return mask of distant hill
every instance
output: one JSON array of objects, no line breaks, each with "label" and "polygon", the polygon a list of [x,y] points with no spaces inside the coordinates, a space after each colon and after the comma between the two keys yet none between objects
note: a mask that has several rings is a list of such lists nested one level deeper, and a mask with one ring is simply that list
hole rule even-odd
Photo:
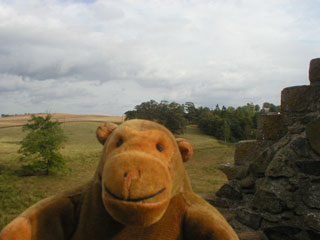
[{"label": "distant hill", "polygon": [[[54,114],[50,114],[52,115],[52,119],[57,120],[61,122],[111,122],[120,123],[124,121],[125,117],[126,116],[115,116],[95,115],[75,114],[55,113]],[[31,115],[19,115],[15,116],[11,116],[5,117],[0,118],[0,129],[2,128],[15,127],[21,126],[27,123],[28,120],[31,119]],[[35,114],[33,115],[40,116],[44,116],[47,114]]]}]

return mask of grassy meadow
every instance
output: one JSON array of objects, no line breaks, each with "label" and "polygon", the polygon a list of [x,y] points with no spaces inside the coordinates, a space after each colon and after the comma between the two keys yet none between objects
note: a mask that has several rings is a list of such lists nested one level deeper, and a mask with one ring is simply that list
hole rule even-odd
[{"label": "grassy meadow", "polygon": [[[22,132],[21,127],[4,128],[0,128],[0,230],[10,221],[25,209],[41,199],[53,195],[82,184],[89,180],[93,175],[99,160],[102,147],[95,138],[95,131],[99,123],[97,122],[81,122],[67,121],[61,125],[68,138],[67,142],[61,152],[66,158],[66,162],[69,170],[63,173],[59,173],[46,176],[41,176],[19,177],[15,172],[22,164],[19,160],[19,155],[17,151],[19,148],[19,143],[26,133]],[[230,144],[224,144],[209,136],[204,135],[198,130],[196,126],[188,126],[185,134],[181,136],[190,141],[194,148],[194,156],[185,164],[195,192],[201,195],[207,195],[218,190],[221,185],[227,181],[226,176],[216,168],[220,163],[233,162],[234,145]]]}]

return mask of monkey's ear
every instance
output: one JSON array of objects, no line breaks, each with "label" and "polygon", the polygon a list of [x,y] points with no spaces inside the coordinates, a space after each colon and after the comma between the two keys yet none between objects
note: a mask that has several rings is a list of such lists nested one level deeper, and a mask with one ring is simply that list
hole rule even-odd
[{"label": "monkey's ear", "polygon": [[182,138],[177,138],[176,141],[178,145],[183,161],[185,162],[190,158],[191,158],[193,154],[193,150],[192,146],[189,142]]},{"label": "monkey's ear", "polygon": [[99,126],[96,131],[96,136],[99,142],[100,142],[103,146],[107,138],[112,132],[116,127],[117,129],[117,125],[113,123],[104,123]]}]

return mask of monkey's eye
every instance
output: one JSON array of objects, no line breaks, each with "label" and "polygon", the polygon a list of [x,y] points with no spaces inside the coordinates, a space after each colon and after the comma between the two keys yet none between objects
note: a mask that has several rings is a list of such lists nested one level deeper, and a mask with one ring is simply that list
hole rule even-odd
[{"label": "monkey's eye", "polygon": [[163,146],[162,145],[158,143],[157,145],[156,143],[156,147],[159,152],[162,152],[163,150]]},{"label": "monkey's eye", "polygon": [[123,143],[123,139],[121,138],[119,138],[116,144],[116,147],[120,147]]}]

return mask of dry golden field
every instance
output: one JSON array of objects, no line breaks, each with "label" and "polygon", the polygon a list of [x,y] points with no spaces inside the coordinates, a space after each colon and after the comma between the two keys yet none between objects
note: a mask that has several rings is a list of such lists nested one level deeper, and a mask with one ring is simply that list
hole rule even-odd
[{"label": "dry golden field", "polygon": [[[57,120],[61,122],[114,122],[119,123],[124,121],[125,116],[115,116],[93,115],[88,115],[72,114],[58,113],[55,113],[51,114],[53,120]],[[20,126],[27,123],[27,121],[31,119],[31,115],[20,115],[18,116],[13,116],[0,118],[0,128]],[[47,114],[34,114],[37,116],[44,116]]]},{"label": "dry golden field", "polygon": [[[120,117],[97,116],[89,115],[75,115],[63,114],[59,115],[54,114],[53,117],[66,123],[61,125],[68,139],[64,147],[61,152],[65,157],[68,170],[65,172],[60,172],[46,176],[37,176],[21,177],[16,173],[23,163],[19,160],[20,156],[17,152],[20,146],[19,143],[26,134],[21,127],[0,128],[0,230],[10,221],[25,209],[36,202],[44,198],[61,192],[80,185],[88,181],[93,175],[101,155],[102,147],[96,139],[95,132],[100,123],[105,121],[120,122],[124,119]],[[223,173],[216,168],[220,163],[233,162],[234,145],[221,143],[212,137],[204,135],[196,126],[188,126],[185,132],[181,137],[185,138],[194,146],[194,155],[186,164],[186,169],[190,177],[194,191],[201,195],[208,195],[217,191],[227,180]],[[18,123],[21,124],[27,123],[28,118],[24,117],[15,117],[10,121],[5,121],[8,127]],[[5,119],[0,119],[0,123]]]}]

